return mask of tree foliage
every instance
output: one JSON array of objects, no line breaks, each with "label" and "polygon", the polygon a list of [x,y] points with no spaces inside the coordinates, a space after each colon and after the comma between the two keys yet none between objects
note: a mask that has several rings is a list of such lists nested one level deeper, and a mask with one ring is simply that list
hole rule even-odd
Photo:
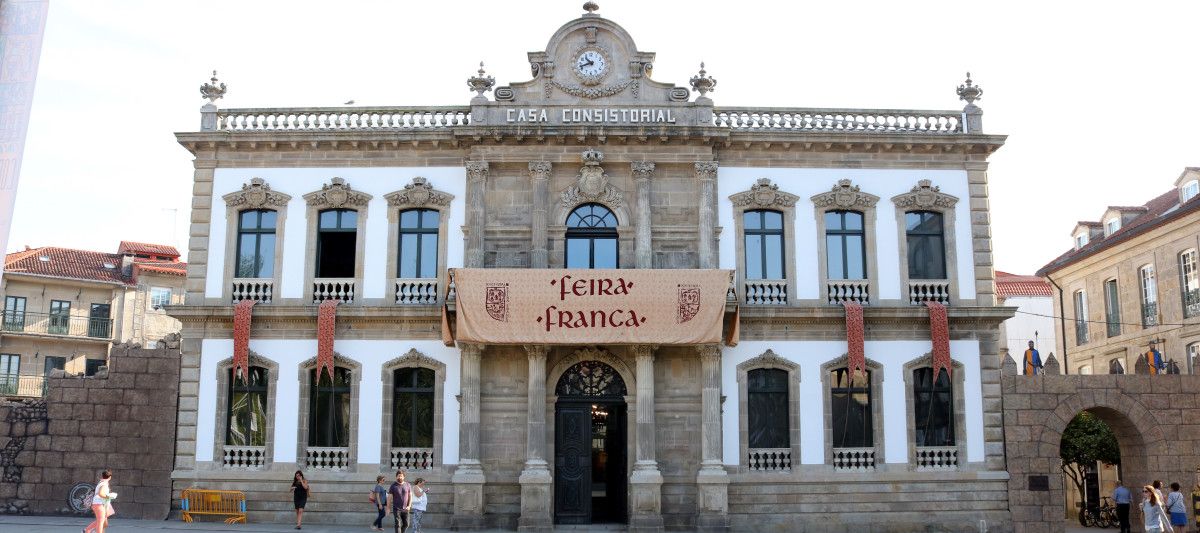
[{"label": "tree foliage", "polygon": [[1079,493],[1080,501],[1084,501],[1086,474],[1095,469],[1097,462],[1119,465],[1121,460],[1119,446],[1115,435],[1109,426],[1093,414],[1085,411],[1076,416],[1064,430],[1060,447],[1060,458],[1062,462],[1062,470],[1074,483]]}]

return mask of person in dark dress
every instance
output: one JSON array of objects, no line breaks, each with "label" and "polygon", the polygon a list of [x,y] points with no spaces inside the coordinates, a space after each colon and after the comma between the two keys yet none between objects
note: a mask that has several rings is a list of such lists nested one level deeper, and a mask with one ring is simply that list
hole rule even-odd
[{"label": "person in dark dress", "polygon": [[293,482],[290,489],[293,493],[294,504],[296,512],[296,524],[295,529],[302,529],[302,517],[310,491],[309,485],[302,471],[296,470]]}]

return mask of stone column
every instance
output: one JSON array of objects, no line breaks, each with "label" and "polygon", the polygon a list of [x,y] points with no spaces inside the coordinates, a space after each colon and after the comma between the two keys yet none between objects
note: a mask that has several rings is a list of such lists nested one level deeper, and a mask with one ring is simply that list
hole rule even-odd
[{"label": "stone column", "polygon": [[486,221],[485,207],[486,184],[489,171],[489,164],[484,161],[472,161],[466,161],[466,169],[468,181],[466,204],[466,212],[467,238],[465,254],[465,268],[482,268],[484,253],[484,234]]},{"label": "stone column", "polygon": [[631,501],[630,531],[661,531],[663,527],[663,519],[661,513],[661,487],[663,480],[656,459],[655,411],[654,392],[654,346],[646,345],[636,345],[631,348],[636,356],[636,459],[631,477],[629,490]]},{"label": "stone column", "polygon": [[454,489],[452,525],[455,529],[480,529],[483,524],[483,488],[485,480],[480,461],[480,369],[482,345],[472,344],[460,344],[461,357],[459,463],[451,479]]},{"label": "stone column", "polygon": [[716,210],[716,179],[718,163],[714,161],[695,162],[696,177],[699,183],[699,197],[698,216],[699,220],[698,237],[698,246],[699,268],[705,269],[718,268],[715,235],[715,231],[717,223]]},{"label": "stone column", "polygon": [[728,489],[729,477],[723,465],[722,449],[721,388],[721,350],[718,344],[698,346],[702,364],[702,409],[701,432],[702,442],[701,467],[697,477],[699,502],[698,529],[702,531],[728,531]]},{"label": "stone column", "polygon": [[529,162],[529,171],[532,182],[533,196],[531,227],[531,239],[530,264],[531,268],[548,268],[548,245],[547,228],[549,197],[549,179],[552,167],[551,163],[547,161]]},{"label": "stone column", "polygon": [[526,458],[524,468],[519,478],[521,489],[521,513],[518,526],[520,531],[553,531],[552,504],[552,479],[546,458],[546,366],[548,345],[526,345],[528,360],[528,400]]},{"label": "stone column", "polygon": [[655,163],[642,161],[631,163],[632,171],[636,186],[636,236],[635,240],[636,260],[636,268],[653,268],[652,238],[651,233],[652,226],[651,215],[651,184],[650,179],[655,169]]}]

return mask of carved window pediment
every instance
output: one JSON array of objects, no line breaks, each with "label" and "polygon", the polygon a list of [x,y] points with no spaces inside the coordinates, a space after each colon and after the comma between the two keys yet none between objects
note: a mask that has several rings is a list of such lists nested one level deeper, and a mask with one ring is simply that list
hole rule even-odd
[{"label": "carved window pediment", "polygon": [[454,197],[451,193],[435,190],[425,177],[413,177],[412,183],[408,184],[401,190],[384,195],[389,207],[416,206],[433,206],[444,207],[449,206]]},{"label": "carved window pediment", "polygon": [[852,209],[857,208],[872,208],[877,204],[879,197],[861,191],[859,186],[853,185],[849,179],[842,179],[827,192],[816,195],[811,198],[816,208]]},{"label": "carved window pediment", "polygon": [[440,361],[436,360],[413,348],[401,356],[393,359],[385,363],[383,367],[386,370],[394,370],[399,368],[412,367],[419,367],[434,370],[437,375],[444,377],[446,365]]},{"label": "carved window pediment", "polygon": [[292,196],[279,192],[273,191],[263,178],[253,177],[249,183],[244,184],[241,190],[227,194],[222,197],[229,208],[241,208],[256,209],[265,207],[276,208],[285,208]]},{"label": "carved window pediment", "polygon": [[353,190],[342,178],[334,177],[329,184],[323,185],[321,190],[304,195],[304,198],[309,206],[317,208],[348,208],[365,207],[371,199],[371,195],[358,191]]},{"label": "carved window pediment", "polygon": [[730,198],[734,207],[794,207],[799,197],[789,193],[779,191],[778,185],[774,184],[767,178],[760,178],[749,190],[734,194]]},{"label": "carved window pediment", "polygon": [[898,208],[906,209],[915,208],[924,209],[937,208],[952,209],[958,201],[957,197],[940,192],[940,188],[932,185],[931,180],[921,179],[915,187],[909,192],[893,197],[892,200]]}]

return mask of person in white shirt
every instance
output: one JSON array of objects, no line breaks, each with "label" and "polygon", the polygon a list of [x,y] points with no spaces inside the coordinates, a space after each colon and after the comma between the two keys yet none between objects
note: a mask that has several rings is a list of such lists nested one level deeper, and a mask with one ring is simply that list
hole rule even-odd
[{"label": "person in white shirt", "polygon": [[1143,500],[1141,505],[1146,533],[1169,533],[1171,529],[1170,523],[1161,504],[1161,502],[1153,486],[1149,485],[1143,487]]},{"label": "person in white shirt", "polygon": [[413,486],[412,511],[412,517],[413,533],[419,533],[422,531],[421,518],[427,507],[427,497],[428,491],[424,488],[425,478],[417,478]]},{"label": "person in white shirt", "polygon": [[100,479],[96,486],[92,500],[92,509],[95,517],[95,520],[84,528],[82,533],[88,533],[91,531],[98,533],[104,533],[109,518],[114,512],[112,508],[111,501],[117,497],[117,493],[110,491],[110,484],[112,475],[111,471],[106,469],[100,475]]},{"label": "person in white shirt", "polygon": [[1170,484],[1171,491],[1167,496],[1164,507],[1169,516],[1171,524],[1175,533],[1186,533],[1186,529],[1188,524],[1187,509],[1184,497],[1180,490],[1180,485],[1176,481]]}]

